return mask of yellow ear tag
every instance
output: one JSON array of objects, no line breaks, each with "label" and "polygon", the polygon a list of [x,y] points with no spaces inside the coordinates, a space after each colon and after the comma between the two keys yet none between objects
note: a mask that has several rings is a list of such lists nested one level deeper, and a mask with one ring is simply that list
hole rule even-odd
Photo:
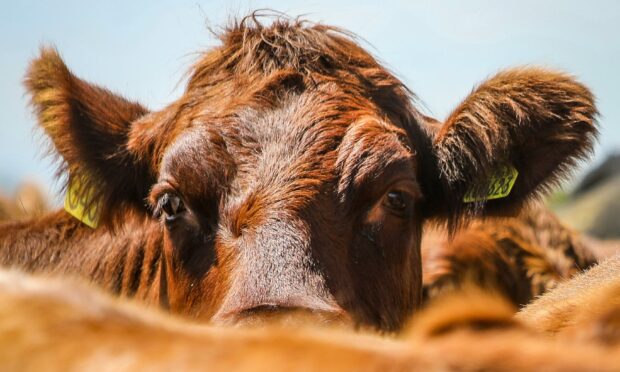
[{"label": "yellow ear tag", "polygon": [[92,188],[84,193],[82,188],[87,186],[80,177],[72,177],[69,183],[67,192],[64,203],[64,208],[67,212],[80,221],[93,229],[97,227],[98,223],[98,205],[96,204],[91,205],[89,209],[85,208],[92,203],[93,196],[94,193]]},{"label": "yellow ear tag", "polygon": [[511,165],[503,165],[498,168],[491,176],[488,188],[487,189],[486,195],[476,195],[476,188],[472,187],[468,191],[462,200],[466,203],[476,202],[503,198],[509,195],[513,187],[518,175],[518,171]]}]

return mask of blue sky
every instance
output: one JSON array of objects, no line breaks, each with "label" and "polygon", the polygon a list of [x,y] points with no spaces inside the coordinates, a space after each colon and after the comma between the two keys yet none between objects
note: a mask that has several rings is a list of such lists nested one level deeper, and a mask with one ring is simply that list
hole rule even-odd
[{"label": "blue sky", "polygon": [[35,121],[28,107],[21,81],[29,60],[36,56],[40,44],[55,44],[69,66],[78,75],[158,110],[182,94],[184,73],[199,52],[217,43],[206,27],[222,25],[232,16],[246,14],[250,9],[271,8],[293,15],[306,14],[306,18],[339,26],[354,32],[366,41],[369,49],[401,78],[420,98],[429,114],[444,119],[475,84],[502,68],[515,65],[536,64],[563,69],[575,75],[595,92],[600,111],[602,132],[594,163],[609,153],[620,149],[620,1],[555,1],[535,0],[507,1],[474,0],[464,1],[326,1],[298,0],[276,1],[134,1],[48,1],[23,0],[4,3],[0,19],[0,188],[11,190],[23,179],[32,179],[47,185],[52,184],[53,170],[49,161],[42,159],[42,138],[34,129]]}]

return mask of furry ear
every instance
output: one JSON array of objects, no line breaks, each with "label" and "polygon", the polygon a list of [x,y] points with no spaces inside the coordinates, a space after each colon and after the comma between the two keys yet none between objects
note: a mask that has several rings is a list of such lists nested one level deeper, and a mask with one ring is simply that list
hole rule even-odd
[{"label": "furry ear", "polygon": [[[447,218],[453,230],[464,217],[478,214],[503,214],[510,213],[531,195],[539,195],[557,183],[583,158],[591,152],[597,133],[595,118],[597,114],[593,96],[589,90],[569,75],[539,68],[524,67],[503,71],[478,86],[452,113],[434,137],[431,151],[439,177],[434,184],[426,187],[428,191],[427,214]],[[492,200],[483,199],[498,167],[513,166],[519,173],[509,196]],[[472,190],[481,200],[470,203],[464,203],[464,195]]]},{"label": "furry ear", "polygon": [[91,195],[88,208],[98,204],[99,223],[109,223],[117,210],[131,206],[144,209],[144,199],[148,193],[148,189],[155,179],[146,162],[135,157],[127,148],[128,135],[133,121],[145,115],[148,111],[138,103],[129,101],[102,88],[75,77],[66,66],[55,49],[47,47],[41,49],[39,57],[33,60],[27,72],[24,84],[31,97],[31,103],[37,115],[40,126],[51,140],[54,148],[60,156],[59,176],[68,171],[71,178],[79,178],[82,184],[79,196]]}]

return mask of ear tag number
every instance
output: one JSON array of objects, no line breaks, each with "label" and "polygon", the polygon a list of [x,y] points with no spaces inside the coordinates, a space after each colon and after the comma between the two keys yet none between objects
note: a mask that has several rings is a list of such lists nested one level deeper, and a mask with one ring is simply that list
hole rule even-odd
[{"label": "ear tag number", "polygon": [[82,177],[72,177],[69,182],[68,188],[64,203],[64,208],[67,212],[80,221],[93,229],[97,227],[98,223],[98,205],[94,204],[87,208],[92,202],[94,192],[92,188],[84,192],[83,188],[87,187],[87,183],[84,183]]},{"label": "ear tag number", "polygon": [[491,176],[490,181],[485,194],[483,195],[477,191],[475,187],[470,188],[463,198],[463,202],[467,203],[483,201],[503,198],[509,195],[513,187],[518,175],[518,171],[511,165],[502,165]]}]

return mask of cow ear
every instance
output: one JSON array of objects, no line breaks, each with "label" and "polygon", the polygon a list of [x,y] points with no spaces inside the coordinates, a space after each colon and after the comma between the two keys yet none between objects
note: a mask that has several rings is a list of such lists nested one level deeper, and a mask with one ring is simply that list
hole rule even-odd
[{"label": "cow ear", "polygon": [[133,206],[144,210],[144,200],[154,180],[154,176],[147,162],[133,155],[127,148],[128,135],[135,120],[147,114],[147,110],[139,104],[129,101],[102,88],[80,79],[73,75],[53,48],[42,48],[39,57],[32,61],[25,78],[25,86],[31,97],[31,103],[38,118],[39,124],[51,141],[60,161],[59,176],[68,173],[72,180],[79,179],[81,198],[88,195],[89,207],[98,204],[98,220],[104,224],[110,222],[117,211]]},{"label": "cow ear", "polygon": [[446,218],[453,229],[469,216],[482,215],[499,215],[512,213],[529,198],[538,196],[547,191],[569,173],[579,160],[591,153],[597,132],[595,119],[597,114],[593,96],[587,88],[568,75],[544,69],[527,67],[503,71],[479,85],[452,113],[438,131],[434,132],[430,147],[434,177],[425,187],[427,196],[425,208],[427,215]]}]

